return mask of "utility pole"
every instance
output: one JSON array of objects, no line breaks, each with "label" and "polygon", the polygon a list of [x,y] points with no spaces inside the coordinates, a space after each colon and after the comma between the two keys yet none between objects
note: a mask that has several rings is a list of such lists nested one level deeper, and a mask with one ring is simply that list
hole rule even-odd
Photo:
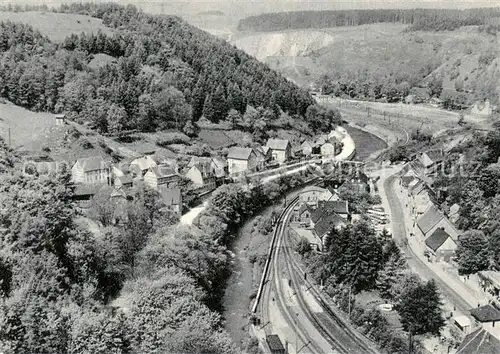
[{"label": "utility pole", "polygon": [[351,295],[352,285],[351,283],[349,287],[348,302],[348,318],[350,318],[351,312]]}]

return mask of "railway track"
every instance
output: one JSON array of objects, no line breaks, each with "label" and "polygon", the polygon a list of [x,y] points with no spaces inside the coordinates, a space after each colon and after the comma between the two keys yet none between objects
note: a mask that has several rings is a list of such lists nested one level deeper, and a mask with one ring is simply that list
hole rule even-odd
[{"label": "railway track", "polygon": [[[287,227],[292,210],[299,198],[295,198],[285,209],[278,219],[273,236],[272,267],[266,283],[271,285],[266,286],[263,296],[269,300],[274,297],[279,310],[283,315],[289,327],[293,329],[301,343],[299,353],[336,353],[340,354],[349,353],[377,353],[372,344],[367,344],[367,340],[349,326],[347,322],[333,309],[335,305],[328,302],[318,289],[307,280],[302,277],[304,273],[293,252],[287,238]],[[282,285],[283,272],[287,273],[290,280],[289,284],[293,290],[298,307],[298,311],[295,315],[285,300],[288,295],[285,290],[286,285]],[[306,287],[322,308],[324,316],[320,316],[315,312],[311,311],[302,293],[301,285]],[[321,344],[310,334],[304,323],[304,319],[311,323],[322,338]],[[270,320],[268,305],[261,304],[262,316],[265,326]],[[298,313],[302,315],[298,321],[297,317]],[[284,268],[280,269],[283,264]]]}]

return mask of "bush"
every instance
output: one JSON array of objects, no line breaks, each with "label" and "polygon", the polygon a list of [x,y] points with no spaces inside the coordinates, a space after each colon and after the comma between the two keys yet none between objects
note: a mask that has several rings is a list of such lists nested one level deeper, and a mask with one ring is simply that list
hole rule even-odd
[{"label": "bush", "polygon": [[93,146],[91,142],[87,139],[82,139],[80,142],[80,146],[85,149],[89,149],[93,148]]}]

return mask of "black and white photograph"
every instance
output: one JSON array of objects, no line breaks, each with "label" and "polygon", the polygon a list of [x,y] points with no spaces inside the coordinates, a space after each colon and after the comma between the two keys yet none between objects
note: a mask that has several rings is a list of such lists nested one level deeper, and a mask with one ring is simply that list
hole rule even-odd
[{"label": "black and white photograph", "polygon": [[500,354],[500,0],[0,0],[0,354]]}]

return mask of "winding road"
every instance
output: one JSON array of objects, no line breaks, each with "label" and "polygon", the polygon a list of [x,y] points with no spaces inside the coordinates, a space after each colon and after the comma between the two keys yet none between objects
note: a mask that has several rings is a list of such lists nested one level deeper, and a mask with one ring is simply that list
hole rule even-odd
[{"label": "winding road", "polygon": [[383,182],[383,189],[388,202],[389,208],[390,219],[398,222],[393,222],[393,236],[397,243],[407,256],[407,261],[409,266],[420,275],[427,279],[434,279],[440,290],[443,296],[450,300],[456,307],[456,308],[464,313],[468,313],[468,311],[471,307],[469,303],[464,299],[450,286],[445,282],[417,256],[408,244],[403,207],[396,193],[394,185],[398,175],[392,175]]}]

